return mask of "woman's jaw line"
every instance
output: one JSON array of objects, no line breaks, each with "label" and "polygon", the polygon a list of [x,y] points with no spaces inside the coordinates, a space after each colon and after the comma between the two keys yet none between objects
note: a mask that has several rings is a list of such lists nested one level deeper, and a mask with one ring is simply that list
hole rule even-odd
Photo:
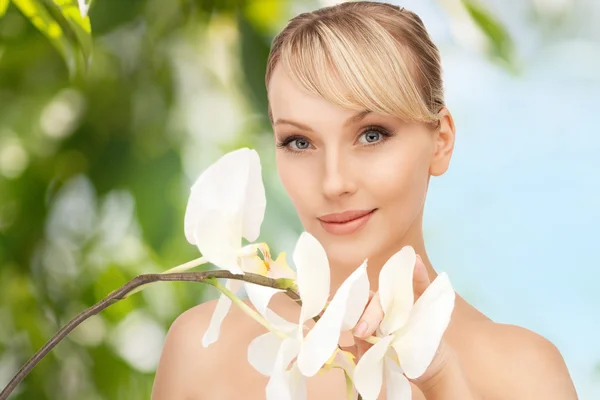
[{"label": "woman's jaw line", "polygon": [[[415,251],[422,259],[427,269],[431,282],[437,275],[428,257],[425,246],[424,241],[421,224],[421,218],[418,218],[415,222],[393,248],[387,249],[384,253],[372,256],[367,258],[367,271],[372,291],[378,291],[379,274],[385,263],[389,258],[403,247],[409,245],[413,247]],[[344,262],[345,263],[338,262],[334,259],[330,259],[331,281],[333,294],[342,283],[364,260],[357,262],[355,259],[352,264]],[[343,240],[343,236],[336,236],[330,235],[331,239],[336,240]]]}]

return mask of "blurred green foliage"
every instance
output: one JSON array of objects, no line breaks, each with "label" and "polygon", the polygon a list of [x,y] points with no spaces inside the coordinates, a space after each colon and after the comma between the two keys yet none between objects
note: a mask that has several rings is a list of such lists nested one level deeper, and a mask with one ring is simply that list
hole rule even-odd
[{"label": "blurred green foliage", "polygon": [[[0,243],[0,386],[68,320],[138,274],[163,270],[199,256],[183,237],[183,217],[189,184],[199,167],[214,159],[219,152],[244,145],[260,147],[268,131],[264,73],[271,37],[292,14],[292,4],[285,0],[95,0],[88,17],[81,17],[76,0],[0,0]],[[156,285],[113,306],[80,326],[39,364],[18,388],[13,399],[149,399],[156,360],[166,330],[178,314],[204,300],[203,288],[196,284],[173,283]],[[494,20],[481,9],[473,9],[482,28],[496,44],[500,55],[507,58],[508,38]],[[291,220],[294,211],[275,201],[268,208],[265,229],[282,237],[281,220]],[[317,0],[294,3],[308,10],[319,6]],[[227,123],[231,120],[243,121],[235,126]],[[267,189],[274,176],[266,176]]]},{"label": "blurred green foliage", "polygon": [[[161,0],[95,1],[88,19],[59,6],[74,7],[77,1],[14,0],[0,2],[0,118],[0,386],[69,319],[139,273],[162,271],[199,255],[183,238],[183,215],[190,181],[185,175],[182,155],[190,140],[181,115],[179,72],[184,62],[174,60],[177,46],[204,45],[214,24],[241,32],[232,39],[232,61],[245,64],[238,82],[232,82],[249,101],[254,112],[265,113],[264,66],[273,30],[284,21],[286,2],[191,0],[165,1]],[[174,283],[148,289],[112,307],[83,325],[42,361],[17,389],[14,399],[120,399],[149,398],[156,360],[165,331],[178,314],[204,300],[202,285]],[[209,85],[221,86],[208,70],[197,69]],[[130,349],[133,334],[143,348]],[[91,19],[94,43],[87,36]]]},{"label": "blurred green foliage", "polygon": [[[91,54],[91,48],[92,42],[90,21],[88,16],[81,12],[76,0],[12,0],[12,4],[19,9],[40,32],[45,35],[64,57],[71,73],[84,70]],[[5,10],[9,2],[5,2],[4,8]]]}]

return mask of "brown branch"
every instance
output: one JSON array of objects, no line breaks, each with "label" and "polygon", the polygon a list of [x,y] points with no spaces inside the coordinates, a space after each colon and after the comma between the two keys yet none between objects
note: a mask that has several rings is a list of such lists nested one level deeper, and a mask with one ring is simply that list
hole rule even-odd
[{"label": "brown branch", "polygon": [[194,272],[188,272],[157,274],[146,274],[137,276],[118,289],[112,292],[102,300],[76,316],[64,326],[39,350],[28,360],[0,393],[0,400],[7,400],[9,396],[19,384],[42,359],[61,341],[74,329],[90,317],[97,314],[111,305],[126,298],[128,294],[140,286],[159,281],[181,281],[204,282],[210,279],[221,278],[240,280],[260,285],[284,290],[289,297],[298,302],[300,301],[300,296],[289,287],[289,279],[273,279],[261,275],[249,273],[242,275],[237,275],[225,270]]}]

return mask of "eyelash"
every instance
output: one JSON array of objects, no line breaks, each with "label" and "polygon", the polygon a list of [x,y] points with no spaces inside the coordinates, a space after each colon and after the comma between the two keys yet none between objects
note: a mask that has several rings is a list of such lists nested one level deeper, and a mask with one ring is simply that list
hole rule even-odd
[{"label": "eyelash", "polygon": [[[384,143],[390,137],[394,136],[394,133],[390,132],[386,128],[376,125],[371,125],[363,128],[358,136],[359,137],[369,132],[374,131],[380,134],[383,138],[379,141],[368,144],[364,144],[361,146],[376,146]],[[293,134],[282,139],[278,141],[276,147],[294,153],[301,153],[307,150],[307,149],[298,150],[292,149],[289,145],[296,140],[304,140],[310,143],[310,142],[306,137],[301,135]]]}]

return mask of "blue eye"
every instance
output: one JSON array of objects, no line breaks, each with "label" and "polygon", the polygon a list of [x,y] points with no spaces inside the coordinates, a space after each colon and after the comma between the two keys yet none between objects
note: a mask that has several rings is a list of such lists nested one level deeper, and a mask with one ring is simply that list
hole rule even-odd
[{"label": "blue eye", "polygon": [[[383,127],[375,125],[376,126],[369,126],[364,128],[360,134],[357,141],[363,146],[373,146],[383,144],[386,140],[395,134]],[[316,149],[315,147],[307,137],[300,135],[291,135],[277,140],[277,148],[297,153],[306,153],[306,150]]]},{"label": "blue eye", "polygon": [[291,135],[291,136],[277,140],[277,147],[284,150],[299,153],[310,149],[315,147],[311,144],[310,140],[305,137],[298,135]]},{"label": "blue eye", "polygon": [[361,135],[360,136],[365,138],[366,142],[369,143],[374,143],[380,140],[382,136],[381,132],[376,131],[372,130],[368,130]]},{"label": "blue eye", "polygon": [[295,139],[289,142],[290,147],[291,147],[298,150],[303,150],[309,148],[310,145],[308,141],[304,139]]}]

